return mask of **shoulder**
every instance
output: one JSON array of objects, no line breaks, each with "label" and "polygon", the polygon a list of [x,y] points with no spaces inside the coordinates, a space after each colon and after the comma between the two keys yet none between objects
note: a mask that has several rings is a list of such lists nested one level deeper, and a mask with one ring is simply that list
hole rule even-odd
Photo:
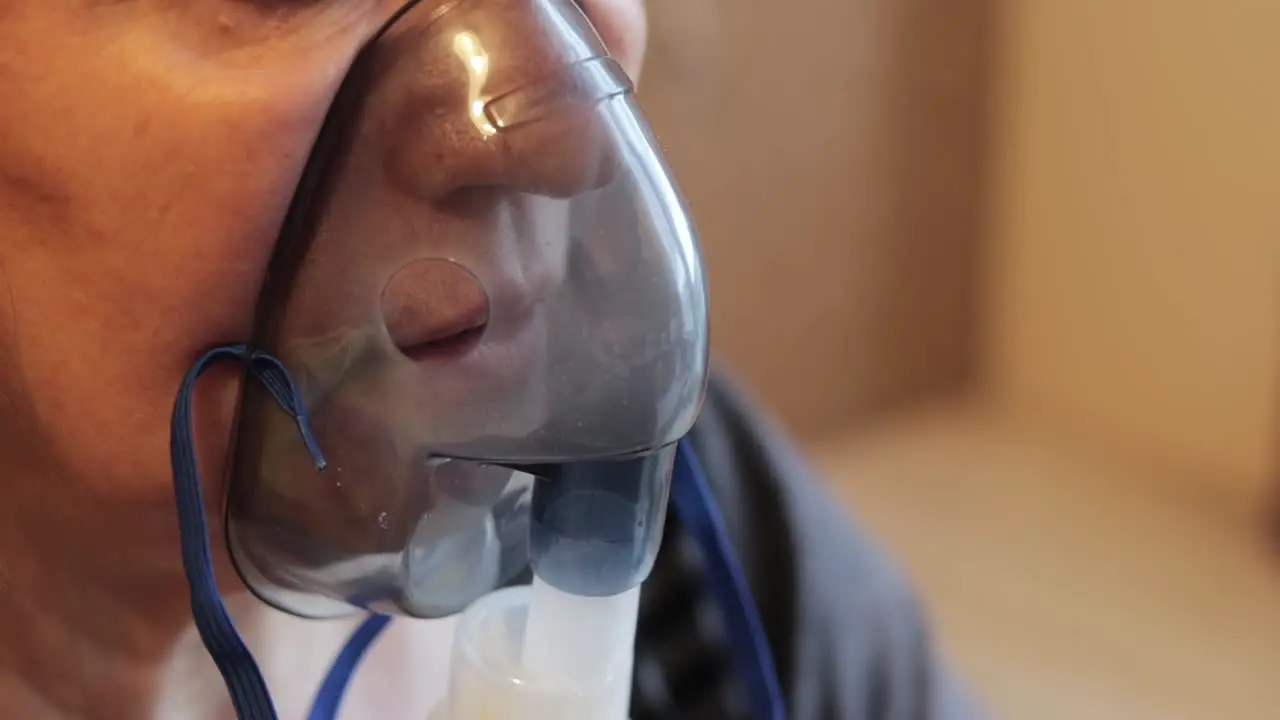
[{"label": "shoulder", "polygon": [[[937,663],[924,616],[911,586],[881,550],[866,537],[790,440],[735,382],[723,374],[713,377],[703,412],[691,437],[725,515],[726,524],[763,617],[793,717],[856,720],[969,718],[974,716]],[[671,584],[673,576],[688,575],[686,582],[697,586],[696,558],[675,522],[670,524],[672,534],[654,576]]]}]

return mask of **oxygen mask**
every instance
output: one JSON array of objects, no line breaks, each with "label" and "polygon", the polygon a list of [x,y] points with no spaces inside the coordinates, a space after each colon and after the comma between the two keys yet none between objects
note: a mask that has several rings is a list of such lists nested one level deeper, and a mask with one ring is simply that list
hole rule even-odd
[{"label": "oxygen mask", "polygon": [[572,592],[608,595],[635,585],[648,573],[660,538],[674,444],[689,430],[700,406],[707,372],[707,303],[702,269],[690,220],[636,105],[631,83],[570,0],[423,0],[403,10],[357,58],[333,105],[299,185],[262,290],[251,348],[277,358],[289,372],[327,469],[318,474],[312,453],[268,386],[244,383],[226,511],[228,536],[237,568],[254,594],[297,616],[326,617],[361,609],[423,617],[452,615],[534,563]]}]

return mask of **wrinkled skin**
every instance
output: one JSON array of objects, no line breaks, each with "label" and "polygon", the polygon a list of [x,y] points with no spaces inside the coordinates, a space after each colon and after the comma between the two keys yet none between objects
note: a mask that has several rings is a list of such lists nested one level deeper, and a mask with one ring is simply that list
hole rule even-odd
[{"label": "wrinkled skin", "polygon": [[[188,599],[181,571],[168,456],[169,416],[182,374],[203,348],[247,338],[256,294],[291,192],[334,91],[354,53],[404,0],[4,0],[0,10],[0,350],[0,718],[130,718],[150,715],[173,644],[189,625]],[[197,433],[204,476],[213,507],[220,504],[223,461],[237,388],[234,371],[208,375],[197,397]],[[642,0],[585,0],[586,9],[612,51],[635,76],[646,36]],[[223,567],[224,592],[242,591]]]}]

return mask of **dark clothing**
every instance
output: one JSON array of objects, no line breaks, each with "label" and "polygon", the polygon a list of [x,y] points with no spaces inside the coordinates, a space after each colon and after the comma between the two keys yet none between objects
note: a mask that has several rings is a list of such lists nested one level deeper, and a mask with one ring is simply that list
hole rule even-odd
[{"label": "dark clothing", "polygon": [[[980,715],[936,660],[916,597],[893,567],[857,529],[785,438],[754,410],[741,393],[719,377],[712,382],[704,411],[691,436],[722,509],[732,539],[763,617],[792,720],[970,720]],[[698,549],[671,514],[656,567],[642,594],[632,720],[749,718],[740,685],[730,663],[716,611],[704,587]]]}]

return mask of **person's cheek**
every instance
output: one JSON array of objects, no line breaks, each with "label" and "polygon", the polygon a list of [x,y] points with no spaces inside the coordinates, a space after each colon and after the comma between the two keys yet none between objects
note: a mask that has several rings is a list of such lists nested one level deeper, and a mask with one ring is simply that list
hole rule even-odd
[{"label": "person's cheek", "polygon": [[[0,83],[10,91],[0,106],[0,166],[23,182],[7,182],[0,195],[9,204],[0,231],[29,233],[31,240],[0,243],[0,264],[6,269],[12,317],[4,319],[9,354],[53,455],[72,473],[102,486],[105,496],[155,495],[168,473],[166,442],[173,394],[190,361],[209,345],[247,338],[258,289],[294,185],[346,62],[362,41],[361,28],[305,44],[266,43],[249,58],[201,55],[159,23],[119,19],[91,25],[84,18],[35,15],[12,33],[0,33],[8,42],[0,61]],[[198,401],[206,457],[220,457],[229,422],[220,413],[221,397]],[[210,381],[201,387],[217,396],[232,384]],[[3,62],[34,57],[38,62]]]},{"label": "person's cheek", "polygon": [[619,62],[635,82],[639,81],[644,58],[648,29],[644,0],[580,0],[581,5],[601,36],[610,52]]}]

